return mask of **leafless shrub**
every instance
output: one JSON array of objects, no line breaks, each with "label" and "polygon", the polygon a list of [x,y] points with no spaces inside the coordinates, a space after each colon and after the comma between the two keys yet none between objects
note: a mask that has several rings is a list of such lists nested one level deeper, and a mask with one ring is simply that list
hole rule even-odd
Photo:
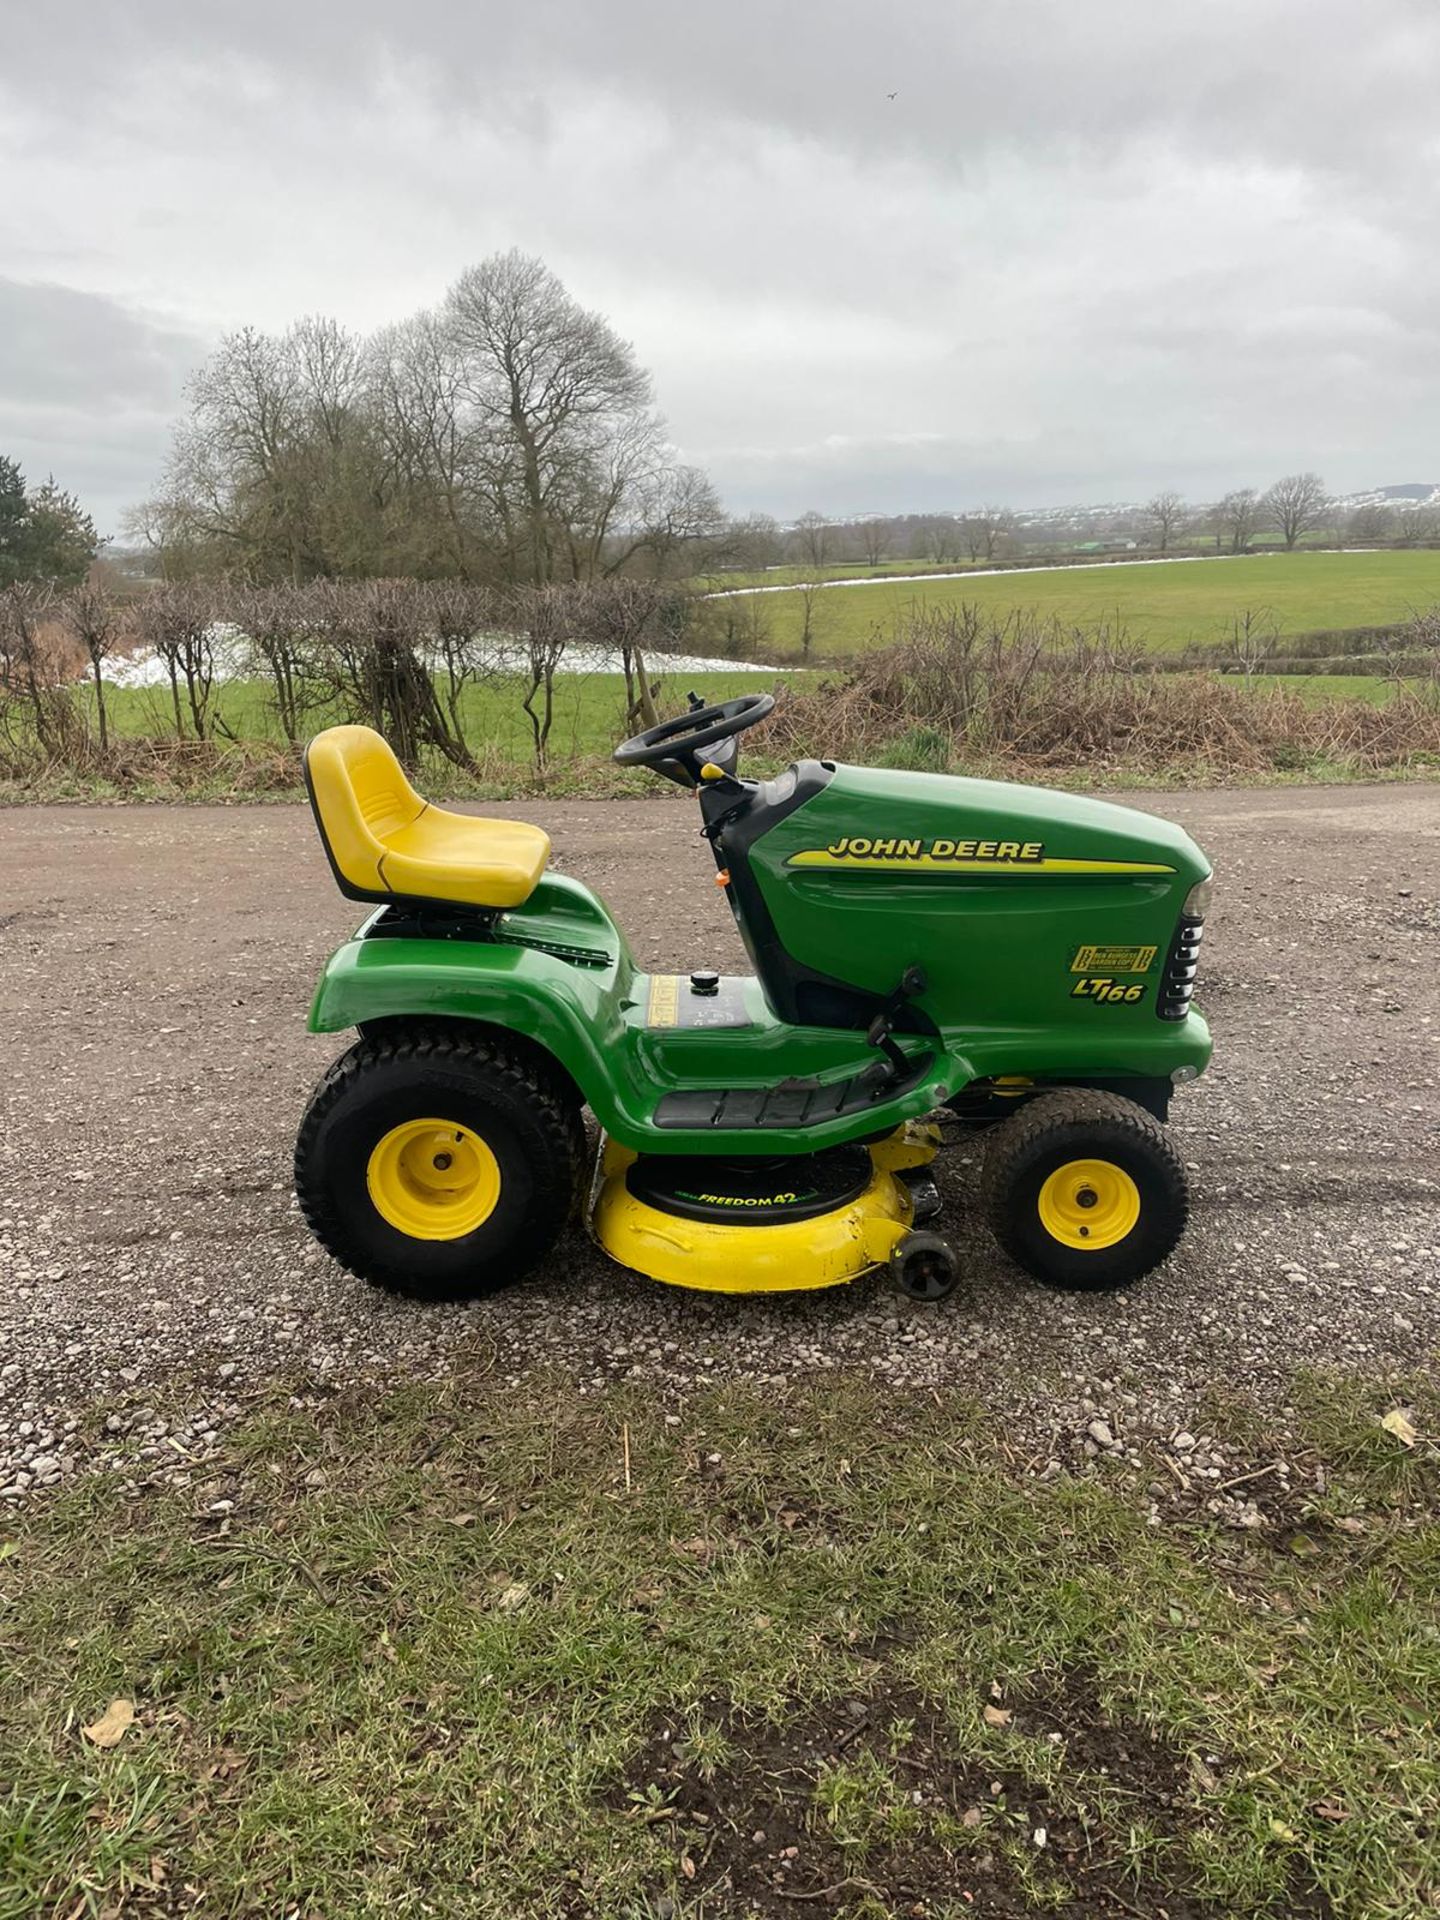
[{"label": "leafless shrub", "polygon": [[1256,608],[1247,607],[1231,617],[1227,629],[1225,650],[1232,656],[1244,675],[1247,685],[1260,666],[1274,655],[1280,639],[1279,624],[1272,610],[1268,607]]},{"label": "leafless shrub", "polygon": [[109,745],[104,666],[116,651],[124,632],[123,619],[113,597],[97,586],[87,583],[70,591],[59,604],[59,617],[64,627],[84,651],[95,690],[95,707],[99,749],[102,754],[108,751]]},{"label": "leafless shrub", "polygon": [[528,679],[522,705],[530,724],[536,768],[545,768],[554,718],[554,681],[572,636],[573,592],[549,586],[516,589],[509,597],[510,619],[519,635]]},{"label": "leafless shrub", "polygon": [[975,608],[950,613],[918,612],[902,624],[895,644],[865,658],[840,681],[791,695],[776,713],[768,744],[797,754],[821,752],[857,759],[884,757],[910,729],[940,741],[942,763],[957,766],[981,760],[1034,771],[1193,768],[1238,775],[1332,761],[1377,770],[1440,754],[1440,704],[1409,682],[1383,703],[1336,699],[1310,703],[1286,690],[1258,693],[1207,674],[1158,672],[1123,633],[1069,630],[1021,616],[994,622]]},{"label": "leafless shrub", "polygon": [[308,717],[325,697],[319,656],[323,637],[322,594],[307,586],[242,588],[228,598],[225,611],[243,636],[248,657],[258,677],[266,682],[280,728],[290,746],[297,745],[307,728]]},{"label": "leafless shrub", "polygon": [[503,630],[507,610],[499,594],[469,581],[437,582],[420,589],[420,619],[426,635],[427,646],[454,737],[458,742],[467,740],[462,706],[468,688],[498,679],[514,670],[509,637]]},{"label": "leafless shrub", "polygon": [[71,695],[63,632],[54,618],[54,598],[49,588],[16,582],[0,592],[0,734],[9,764],[19,769],[50,760],[83,761],[88,743],[84,718]]},{"label": "leafless shrub", "polygon": [[432,747],[455,765],[473,769],[472,756],[440,700],[425,650],[428,638],[421,589],[406,581],[375,581],[356,584],[329,582],[312,587],[316,613],[318,671],[329,697],[344,715],[384,733],[405,765],[415,766],[423,747]]},{"label": "leafless shrub", "polygon": [[139,644],[152,650],[164,666],[170,691],[176,739],[185,738],[187,722],[195,740],[205,740],[212,732],[212,698],[216,674],[215,639],[216,609],[210,590],[196,583],[161,585],[132,604],[127,613],[127,634]]},{"label": "leafless shrub", "polygon": [[578,636],[618,660],[625,679],[625,725],[628,732],[655,725],[660,717],[656,703],[661,683],[650,678],[646,657],[674,639],[684,623],[685,596],[657,582],[621,578],[578,589],[574,599],[573,622]]}]

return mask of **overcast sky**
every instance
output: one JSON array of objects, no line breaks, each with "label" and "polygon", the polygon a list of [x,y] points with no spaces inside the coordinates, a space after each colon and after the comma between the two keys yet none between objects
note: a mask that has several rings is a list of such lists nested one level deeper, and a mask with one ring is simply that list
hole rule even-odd
[{"label": "overcast sky", "polygon": [[186,374],[225,330],[323,311],[364,330],[436,301],[464,265],[513,244],[538,254],[636,344],[684,457],[709,467],[731,509],[796,514],[1132,499],[1172,485],[1194,498],[1314,466],[1339,490],[1440,477],[1440,11],[1435,0],[1204,0],[914,0],[894,9],[846,0],[732,0],[711,9],[663,0],[71,0],[3,1],[0,41],[0,450],[78,490],[106,531],[156,483]]}]

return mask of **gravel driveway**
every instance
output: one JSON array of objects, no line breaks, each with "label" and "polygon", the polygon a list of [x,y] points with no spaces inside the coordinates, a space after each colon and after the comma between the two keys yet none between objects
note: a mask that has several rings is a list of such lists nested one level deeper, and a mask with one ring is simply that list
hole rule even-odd
[{"label": "gravel driveway", "polygon": [[[90,1450],[95,1404],[154,1467],[203,1453],[254,1385],[292,1377],[363,1378],[485,1365],[516,1381],[531,1367],[561,1368],[585,1391],[628,1372],[668,1392],[726,1372],[770,1378],[857,1364],[893,1382],[960,1390],[987,1403],[1041,1463],[1123,1444],[1125,1433],[1203,1426],[1207,1388],[1240,1388],[1273,1405],[1297,1362],[1375,1370],[1419,1364],[1436,1348],[1440,1317],[1440,787],[1419,785],[1158,795],[1149,803],[1191,829],[1218,869],[1199,998],[1217,1033],[1216,1066],[1175,1102],[1174,1124],[1194,1173],[1197,1206],[1189,1238],[1169,1266],[1123,1297],[1052,1294],[1011,1270],[966,1214],[974,1167],[954,1155],[941,1168],[970,1289],[937,1310],[899,1304],[878,1277],[828,1295],[735,1301],[669,1292],[607,1264],[577,1235],[524,1287],[471,1306],[424,1308],[376,1295],[335,1268],[308,1239],[289,1192],[290,1142],[308,1090],[337,1046],[303,1030],[316,971],[358,915],[335,891],[304,809],[40,808],[0,812],[0,1028],[5,1044],[0,1184],[0,1488],[19,1493],[62,1477]],[[675,801],[535,804],[491,810],[535,819],[553,835],[557,865],[597,885],[628,928],[642,965],[739,967],[741,956],[688,804]]]}]

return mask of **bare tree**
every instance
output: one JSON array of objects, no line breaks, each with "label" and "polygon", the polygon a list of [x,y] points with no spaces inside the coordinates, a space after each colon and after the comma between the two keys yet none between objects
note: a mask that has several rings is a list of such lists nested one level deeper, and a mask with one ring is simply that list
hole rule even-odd
[{"label": "bare tree", "polygon": [[826,590],[822,582],[812,580],[800,584],[796,590],[802,614],[801,649],[803,658],[808,662],[815,641],[818,637],[823,623],[820,612],[822,595]]},{"label": "bare tree", "polygon": [[1185,519],[1186,505],[1181,495],[1173,490],[1165,490],[1154,495],[1144,508],[1144,518],[1150,532],[1152,543],[1162,554],[1166,552]]},{"label": "bare tree", "polygon": [[794,529],[794,538],[797,554],[802,564],[817,572],[823,570],[832,554],[833,531],[829,522],[819,512],[811,511],[801,516]]},{"label": "bare tree", "polygon": [[634,488],[634,526],[625,536],[614,539],[598,571],[613,577],[631,565],[647,566],[657,579],[673,578],[710,568],[730,549],[730,526],[716,490],[706,474],[695,466],[661,464],[651,467]]},{"label": "bare tree", "polygon": [[60,604],[59,612],[62,623],[85,650],[95,690],[97,728],[101,752],[109,750],[108,725],[103,667],[114,652],[122,634],[121,615],[112,597],[94,583],[86,583],[72,590]]},{"label": "bare tree", "polygon": [[918,557],[925,558],[936,564],[954,564],[961,558],[962,524],[954,515],[937,515],[924,521],[917,531]]},{"label": "bare tree", "polygon": [[732,564],[754,571],[763,571],[783,561],[784,544],[777,522],[769,514],[756,514],[731,523],[728,538]]},{"label": "bare tree", "polygon": [[1399,543],[1408,546],[1432,545],[1440,541],[1440,508],[1423,503],[1405,507],[1399,515],[1397,537]]},{"label": "bare tree", "polygon": [[1350,513],[1345,528],[1346,539],[1358,545],[1369,546],[1388,544],[1395,538],[1397,531],[1397,516],[1392,508],[1380,502],[1369,502],[1359,506]]},{"label": "bare tree", "polygon": [[889,552],[892,531],[889,521],[876,517],[871,517],[860,523],[859,530],[860,547],[867,564],[873,568],[882,564]]},{"label": "bare tree", "polygon": [[1228,645],[1243,673],[1248,686],[1258,668],[1275,652],[1279,638],[1279,626],[1273,611],[1270,607],[1247,608],[1230,619],[1227,635]]},{"label": "bare tree", "polygon": [[538,585],[554,580],[565,527],[578,512],[613,516],[617,489],[633,478],[653,455],[656,432],[649,381],[633,352],[600,315],[584,310],[540,260],[511,250],[466,271],[448,292],[444,312],[449,337],[460,354],[463,391],[485,429],[490,459],[485,481],[497,514],[514,520],[531,579]]},{"label": "bare tree", "polygon": [[1260,508],[1263,519],[1280,533],[1286,550],[1292,550],[1304,534],[1322,525],[1331,504],[1324,482],[1318,474],[1308,471],[1287,476],[1276,482],[1263,497]]},{"label": "bare tree", "polygon": [[1013,514],[1009,510],[991,505],[985,506],[966,516],[962,526],[969,556],[973,563],[983,561],[988,564],[995,560],[1003,543],[1013,535],[1015,523]]},{"label": "bare tree", "polygon": [[1226,546],[1233,554],[1246,551],[1257,527],[1259,516],[1259,504],[1256,492],[1252,487],[1227,492],[1211,511],[1211,521],[1215,531],[1217,546]]},{"label": "bare tree", "polygon": [[379,456],[376,476],[385,522],[384,550],[404,573],[442,572],[468,579],[489,570],[487,551],[504,544],[499,516],[490,502],[482,508],[477,476],[486,470],[483,447],[465,404],[461,358],[438,315],[426,312],[383,330],[366,347],[367,383]]}]

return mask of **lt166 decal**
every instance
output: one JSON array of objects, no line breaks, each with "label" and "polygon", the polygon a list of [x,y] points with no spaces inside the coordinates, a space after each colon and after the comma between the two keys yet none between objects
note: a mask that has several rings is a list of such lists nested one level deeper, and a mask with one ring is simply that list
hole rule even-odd
[{"label": "lt166 decal", "polygon": [[1070,997],[1105,1005],[1133,1005],[1143,1000],[1147,990],[1144,983],[1130,983],[1107,976],[1086,976],[1077,980],[1072,988]]}]

